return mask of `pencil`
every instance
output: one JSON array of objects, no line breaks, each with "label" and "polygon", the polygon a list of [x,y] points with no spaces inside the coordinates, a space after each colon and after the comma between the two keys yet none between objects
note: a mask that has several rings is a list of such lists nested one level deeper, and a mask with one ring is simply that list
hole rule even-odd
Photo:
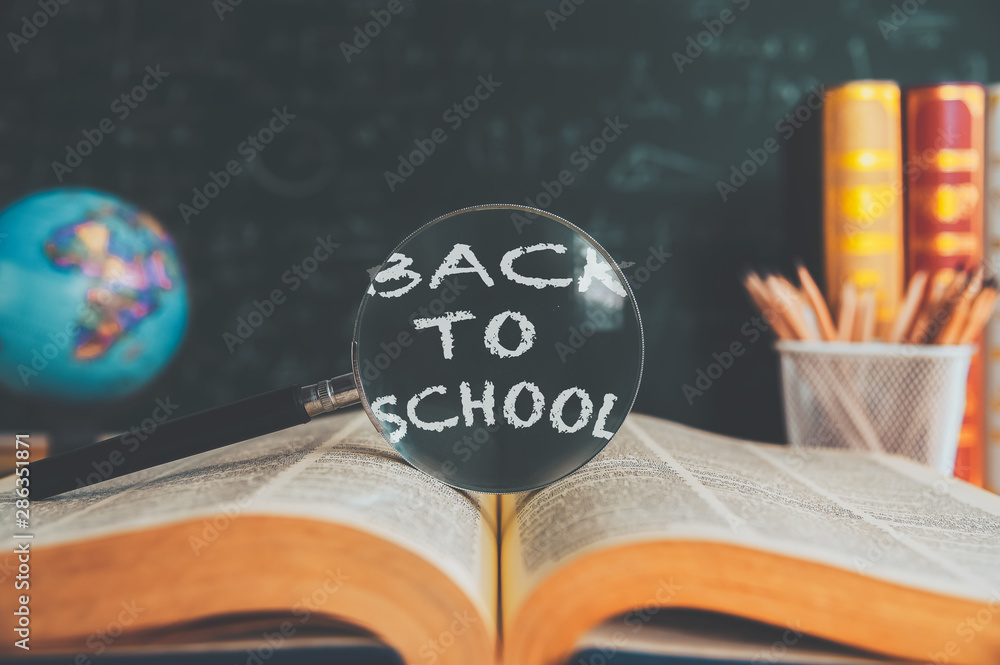
[{"label": "pencil", "polygon": [[979,265],[976,270],[972,272],[964,293],[971,294],[973,298],[979,295],[985,283],[986,277],[985,268],[983,265]]},{"label": "pencil", "polygon": [[911,330],[909,341],[913,343],[928,343],[937,331],[935,325],[931,324],[932,317],[936,315],[945,299],[947,291],[954,280],[954,275],[949,279],[946,270],[937,270],[932,278],[929,293],[919,311]]},{"label": "pencil", "polygon": [[970,311],[970,299],[963,296],[953,310],[950,318],[936,337],[933,343],[940,344],[952,344],[956,343],[966,325]]},{"label": "pencil", "polygon": [[988,287],[983,289],[977,297],[972,307],[972,311],[969,316],[968,323],[957,341],[958,344],[968,344],[974,342],[993,314],[994,307],[998,294],[996,288]]},{"label": "pencil", "polygon": [[931,344],[937,336],[941,334],[942,322],[949,320],[948,311],[954,304],[955,299],[965,285],[964,272],[956,272],[949,277],[947,269],[941,269],[934,276],[936,288],[928,302],[921,329],[916,331],[920,336],[912,341],[925,344]]},{"label": "pencil", "polygon": [[965,287],[955,299],[956,301],[952,308],[950,317],[942,330],[934,341],[938,344],[956,344],[964,331],[971,312],[973,302],[978,297],[983,285],[983,277],[986,270],[980,265],[974,273],[970,273],[966,280]]},{"label": "pencil", "polygon": [[[795,336],[781,314],[780,310],[773,305],[772,298],[766,285],[757,273],[751,272],[744,278],[744,284],[753,301],[763,315],[765,320],[773,329],[779,339],[793,339]],[[771,318],[767,317],[770,310]]]},{"label": "pencil", "polygon": [[815,312],[822,339],[826,341],[834,341],[837,337],[837,331],[835,327],[829,310],[818,287],[805,267],[800,264],[797,269],[801,284],[807,300]]},{"label": "pencil", "polygon": [[916,317],[925,292],[929,274],[925,271],[917,271],[912,276],[909,283],[903,306],[901,307],[887,340],[888,343],[898,343],[904,340],[910,328]]},{"label": "pencil", "polygon": [[788,282],[775,275],[769,275],[765,281],[771,291],[785,306],[784,316],[798,339],[814,341],[818,338],[806,321],[801,310],[801,303],[797,292]]},{"label": "pencil", "polygon": [[779,274],[777,278],[782,287],[783,291],[794,305],[794,309],[798,314],[798,318],[799,322],[804,324],[810,335],[808,339],[817,340],[823,339],[819,326],[817,316],[810,304],[807,296],[802,288],[795,287],[790,280]]},{"label": "pencil", "polygon": [[843,283],[840,308],[838,316],[838,330],[837,341],[851,341],[852,338],[855,315],[857,307],[857,291],[855,285],[849,280]]},{"label": "pencil", "polygon": [[860,316],[857,323],[856,341],[864,342],[868,342],[872,340],[875,334],[877,306],[875,289],[868,288],[862,295],[859,300],[859,305]]}]

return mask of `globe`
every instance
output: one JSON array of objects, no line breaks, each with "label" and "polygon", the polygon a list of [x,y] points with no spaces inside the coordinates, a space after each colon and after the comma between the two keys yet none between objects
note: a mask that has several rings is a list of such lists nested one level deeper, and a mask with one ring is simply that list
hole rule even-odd
[{"label": "globe", "polygon": [[111,400],[127,396],[152,380],[168,363],[183,338],[188,316],[186,285],[173,242],[153,217],[115,196],[90,189],[62,188],[36,193],[19,200],[0,213],[0,384],[25,396],[80,402]]}]

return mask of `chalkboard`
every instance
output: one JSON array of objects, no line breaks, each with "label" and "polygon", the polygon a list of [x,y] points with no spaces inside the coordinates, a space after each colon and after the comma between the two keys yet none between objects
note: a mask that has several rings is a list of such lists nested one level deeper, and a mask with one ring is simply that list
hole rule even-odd
[{"label": "chalkboard", "polygon": [[[932,0],[765,3],[761,0],[421,2],[394,0],[337,3],[248,0],[48,3],[59,8],[34,33],[25,26],[40,9],[32,0],[4,3],[0,16],[3,93],[0,97],[0,203],[6,204],[34,190],[67,184],[107,189],[151,211],[177,239],[191,285],[192,323],[175,362],[143,393],[113,408],[89,411],[93,428],[120,429],[147,417],[157,397],[170,396],[183,414],[293,382],[312,382],[348,370],[353,321],[371,271],[407,233],[440,214],[472,204],[501,202],[538,204],[586,229],[624,266],[642,311],[647,343],[646,370],[636,409],[717,431],[772,441],[783,441],[777,363],[768,335],[753,337],[746,326],[753,315],[738,282],[748,267],[788,268],[796,250],[814,264],[816,251],[803,244],[818,230],[818,200],[794,162],[803,138],[816,135],[818,112],[795,124],[788,120],[826,83],[855,78],[894,78],[903,83],[952,79],[990,80],[1000,66],[1000,5],[989,0],[949,3]],[[69,422],[52,409],[5,394],[0,400],[0,428],[57,428]],[[68,150],[107,116],[116,127],[71,173],[56,173]],[[288,296],[252,334],[234,345],[226,336],[276,287]],[[319,238],[340,246],[293,290],[288,271],[312,254]],[[198,211],[196,198],[233,160],[241,169]],[[244,143],[280,115],[286,124],[259,150]],[[153,70],[160,78],[133,107],[120,101]],[[732,185],[731,168],[756,155],[761,163],[744,184]],[[772,137],[780,148],[772,154],[758,150]],[[702,376],[700,395],[684,395]]]}]

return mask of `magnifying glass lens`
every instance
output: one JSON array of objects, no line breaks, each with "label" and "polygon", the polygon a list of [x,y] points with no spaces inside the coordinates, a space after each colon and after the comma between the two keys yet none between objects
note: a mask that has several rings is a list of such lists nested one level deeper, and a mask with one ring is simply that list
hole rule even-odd
[{"label": "magnifying glass lens", "polygon": [[543,211],[516,206],[483,206],[454,212],[429,223],[406,239],[380,268],[362,301],[355,332],[354,360],[366,410],[387,441],[418,469],[452,486],[486,493],[517,492],[544,486],[580,468],[609,442],[630,409],[639,386],[643,357],[642,329],[636,302],[618,266],[594,240],[568,222]]}]

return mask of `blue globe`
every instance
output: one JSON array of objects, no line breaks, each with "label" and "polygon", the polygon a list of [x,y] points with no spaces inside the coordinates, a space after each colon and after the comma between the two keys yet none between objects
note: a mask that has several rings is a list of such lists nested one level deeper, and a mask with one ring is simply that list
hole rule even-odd
[{"label": "blue globe", "polygon": [[169,361],[182,340],[188,316],[186,286],[174,244],[154,218],[113,195],[88,189],[64,188],[35,193],[14,203],[0,214],[0,383],[24,395],[74,401],[112,400],[132,393],[154,378]]}]

